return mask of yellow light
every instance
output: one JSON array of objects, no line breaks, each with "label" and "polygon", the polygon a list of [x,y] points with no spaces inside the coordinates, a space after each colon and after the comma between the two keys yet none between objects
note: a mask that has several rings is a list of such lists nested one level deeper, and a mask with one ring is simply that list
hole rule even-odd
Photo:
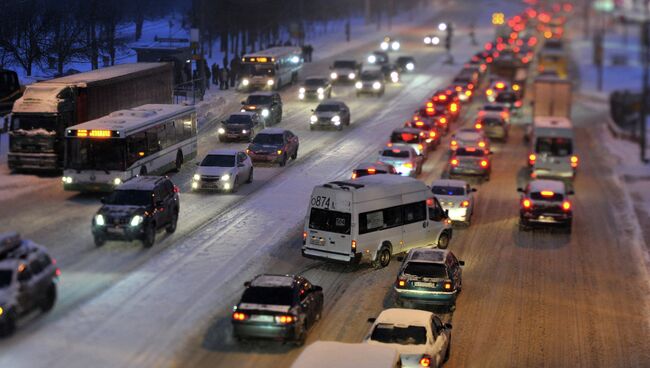
[{"label": "yellow light", "polygon": [[491,95],[493,94],[493,90],[489,89],[486,91],[486,95],[490,96]]},{"label": "yellow light", "polygon": [[88,135],[88,131],[84,129],[79,129],[81,130],[77,130],[77,137],[87,137]]},{"label": "yellow light", "polygon": [[90,130],[89,136],[92,137],[102,138],[107,137],[111,137],[111,131],[109,130]]},{"label": "yellow light", "polygon": [[515,84],[514,83],[513,88],[514,91],[518,91],[520,88],[521,87],[517,84]]},{"label": "yellow light", "polygon": [[550,197],[554,195],[554,192],[550,191],[543,191],[542,190],[541,195],[546,197]]},{"label": "yellow light", "polygon": [[277,154],[279,155],[282,154],[282,150],[277,150]]},{"label": "yellow light", "polygon": [[505,23],[505,17],[504,13],[498,12],[496,12],[492,14],[492,24],[495,25],[501,25]]},{"label": "yellow light", "polygon": [[552,36],[552,32],[547,30],[547,31],[544,32],[544,36],[546,39],[550,39]]},{"label": "yellow light", "polygon": [[268,59],[265,57],[258,57],[257,60],[257,62],[267,62]]},{"label": "yellow light", "polygon": [[352,250],[355,251],[357,246],[357,244],[356,240],[352,240],[351,245]]},{"label": "yellow light", "polygon": [[0,317],[4,312],[4,311],[2,307],[0,307]]},{"label": "yellow light", "polygon": [[146,154],[142,151],[140,151],[139,153],[138,151],[138,156],[141,157],[142,157]]},{"label": "yellow light", "polygon": [[400,287],[404,287],[406,285],[406,281],[404,280],[399,280],[398,284],[399,284]]}]

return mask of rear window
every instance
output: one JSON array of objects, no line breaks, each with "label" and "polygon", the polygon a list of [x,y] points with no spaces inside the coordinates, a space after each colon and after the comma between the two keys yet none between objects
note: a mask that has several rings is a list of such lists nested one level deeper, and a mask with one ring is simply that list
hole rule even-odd
[{"label": "rear window", "polygon": [[550,192],[541,191],[543,192],[531,192],[530,194],[530,198],[534,200],[559,201],[558,202],[563,200],[564,198],[562,194],[560,193],[555,193],[548,191]]},{"label": "rear window", "polygon": [[371,335],[371,340],[383,343],[391,343],[403,345],[420,345],[426,343],[426,328],[422,326],[410,326],[400,327],[390,324],[384,324],[380,323],[375,326]]},{"label": "rear window", "polygon": [[0,289],[8,287],[11,283],[13,272],[10,270],[0,270]]},{"label": "rear window", "polygon": [[490,105],[485,105],[483,108],[483,110],[488,111],[496,111],[501,112],[499,111],[504,111],[505,107],[504,106]]},{"label": "rear window", "polygon": [[486,125],[489,126],[499,126],[504,124],[503,120],[496,118],[483,118],[481,122]]},{"label": "rear window", "polygon": [[567,156],[573,154],[572,147],[572,140],[567,138],[555,137],[538,137],[536,141],[535,149],[537,153],[543,153],[548,154],[554,156]]},{"label": "rear window", "polygon": [[420,277],[433,278],[443,279],[448,277],[447,272],[445,265],[436,263],[416,262],[408,262],[403,272],[404,274],[416,276]]},{"label": "rear window", "polygon": [[271,104],[272,102],[272,98],[271,96],[263,95],[249,95],[247,99],[247,104],[255,104],[253,105],[262,104]]},{"label": "rear window", "polygon": [[461,156],[481,157],[485,156],[485,152],[484,151],[480,149],[464,148],[458,148],[456,151],[456,155]]},{"label": "rear window", "polygon": [[351,213],[346,213],[315,208],[311,208],[309,220],[309,228],[311,229],[348,235],[350,234]]},{"label": "rear window", "polygon": [[256,135],[252,143],[256,144],[265,145],[283,145],[284,143],[283,134],[274,134],[262,133]]},{"label": "rear window", "polygon": [[387,149],[382,152],[382,156],[386,157],[403,158],[409,158],[410,156],[409,151],[403,150],[399,150],[395,149],[393,150]]},{"label": "rear window", "polygon": [[394,132],[391,136],[391,142],[394,143],[419,143],[420,139],[419,134],[403,132]]},{"label": "rear window", "polygon": [[435,186],[432,188],[432,192],[437,195],[443,195],[458,196],[465,195],[465,190],[463,187],[441,186]]},{"label": "rear window", "polygon": [[243,303],[275,305],[293,305],[294,300],[293,295],[293,289],[289,287],[248,287],[244,292],[241,301]]}]

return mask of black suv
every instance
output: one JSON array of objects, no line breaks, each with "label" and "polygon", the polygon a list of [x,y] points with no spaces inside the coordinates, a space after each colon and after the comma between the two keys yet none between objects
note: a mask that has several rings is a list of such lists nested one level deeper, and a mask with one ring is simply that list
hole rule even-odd
[{"label": "black suv", "polygon": [[52,309],[56,301],[57,291],[56,285],[60,272],[56,265],[56,261],[49,256],[45,248],[28,240],[22,239],[18,233],[0,234],[0,336],[8,336],[14,332],[18,318],[39,308],[43,312],[47,312]]},{"label": "black suv", "polygon": [[258,114],[254,112],[238,112],[230,115],[227,120],[222,121],[222,126],[218,128],[219,142],[238,141],[242,140],[250,142],[252,140],[259,130],[263,129],[264,125],[262,120]]},{"label": "black suv", "polygon": [[102,198],[102,206],[93,218],[92,223],[92,229],[95,245],[100,246],[108,240],[123,240],[130,241],[140,239],[145,247],[151,247],[155,242],[156,232],[164,227],[167,233],[172,233],[176,230],[179,213],[179,190],[168,177],[150,176],[138,176],[118,186],[109,196]]},{"label": "black suv", "polygon": [[324,298],[322,288],[311,284],[308,280],[301,276],[295,275],[273,275],[265,274],[256,276],[253,280],[244,284],[246,288],[232,315],[232,321],[235,339],[239,341],[252,338],[265,339],[281,339],[285,341],[292,341],[301,346],[305,342],[307,331],[322,316],[323,302]]},{"label": "black suv", "polygon": [[240,112],[257,112],[267,124],[276,124],[281,122],[282,118],[283,106],[280,94],[276,92],[257,92],[249,95],[245,100],[241,101],[242,107]]}]

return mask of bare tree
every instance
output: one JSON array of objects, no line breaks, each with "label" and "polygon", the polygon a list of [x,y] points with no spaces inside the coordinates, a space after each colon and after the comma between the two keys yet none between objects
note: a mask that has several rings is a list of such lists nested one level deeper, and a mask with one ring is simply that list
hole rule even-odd
[{"label": "bare tree", "polygon": [[68,9],[74,9],[78,4],[78,2],[84,0],[61,0],[55,5],[51,5],[46,14],[51,21],[51,31],[47,40],[46,49],[47,53],[56,59],[57,73],[62,75],[65,65],[72,61],[74,57],[78,56],[81,51],[81,45],[83,41],[84,25],[78,21],[78,17]]},{"label": "bare tree", "polygon": [[0,46],[5,52],[9,54],[12,60],[23,68],[28,76],[32,75],[33,67],[42,60],[44,47],[48,31],[49,21],[45,15],[45,5],[43,0],[25,0],[21,2],[11,2],[5,5],[3,17],[3,26],[4,30],[0,39]]}]

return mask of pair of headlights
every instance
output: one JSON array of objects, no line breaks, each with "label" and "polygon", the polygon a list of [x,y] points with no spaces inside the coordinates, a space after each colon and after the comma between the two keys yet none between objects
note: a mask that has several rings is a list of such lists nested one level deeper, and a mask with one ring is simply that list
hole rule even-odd
[{"label": "pair of headlights", "polygon": [[[142,215],[136,215],[131,218],[130,225],[132,227],[136,227],[142,224],[144,219]],[[101,214],[97,214],[95,217],[95,224],[98,226],[105,226],[106,222],[104,216]]]}]

